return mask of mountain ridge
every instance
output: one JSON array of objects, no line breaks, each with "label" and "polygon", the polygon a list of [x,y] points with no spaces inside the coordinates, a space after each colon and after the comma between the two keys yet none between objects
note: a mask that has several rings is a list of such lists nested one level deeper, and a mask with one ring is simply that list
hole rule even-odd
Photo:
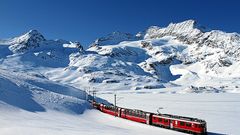
[{"label": "mountain ridge", "polygon": [[[158,89],[168,87],[182,87],[188,91],[195,91],[199,92],[197,88],[206,86],[207,92],[211,92],[210,87],[213,91],[224,92],[229,91],[226,86],[231,87],[226,83],[220,83],[222,75],[230,80],[234,80],[233,90],[239,91],[234,87],[240,83],[232,78],[237,77],[240,73],[236,68],[240,67],[239,61],[240,59],[240,36],[236,33],[226,33],[221,31],[209,30],[199,24],[193,20],[188,20],[183,22],[170,24],[166,27],[162,28],[154,26],[142,32],[135,35],[126,33],[114,32],[104,37],[99,38],[93,42],[89,48],[84,50],[80,43],[62,40],[48,40],[38,31],[32,30],[21,36],[14,38],[8,42],[4,41],[0,42],[0,52],[6,50],[10,53],[1,54],[0,61],[5,69],[12,63],[21,63],[20,67],[16,66],[10,67],[20,70],[27,70],[18,68],[27,67],[32,70],[38,70],[48,78],[52,80],[66,84],[70,84],[78,88],[84,89],[88,87],[97,87],[103,90],[118,90],[129,89],[133,90],[148,89]],[[210,84],[206,81],[209,76],[216,79],[216,83]],[[39,67],[46,67],[46,71]],[[191,83],[186,82],[191,78]],[[9,42],[11,41],[20,41],[18,42]]]}]

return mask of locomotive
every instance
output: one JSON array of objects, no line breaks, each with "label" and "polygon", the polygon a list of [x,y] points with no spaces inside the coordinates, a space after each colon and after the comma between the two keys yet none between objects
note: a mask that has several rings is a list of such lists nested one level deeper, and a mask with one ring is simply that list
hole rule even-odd
[{"label": "locomotive", "polygon": [[143,111],[141,110],[124,108],[112,105],[108,105],[94,101],[90,101],[90,102],[94,108],[104,113],[105,113],[118,117],[125,119],[154,126],[156,126],[172,130],[188,133],[196,135],[207,135],[207,125],[205,120],[194,118],[180,116],[168,114],[158,114],[150,112]]}]

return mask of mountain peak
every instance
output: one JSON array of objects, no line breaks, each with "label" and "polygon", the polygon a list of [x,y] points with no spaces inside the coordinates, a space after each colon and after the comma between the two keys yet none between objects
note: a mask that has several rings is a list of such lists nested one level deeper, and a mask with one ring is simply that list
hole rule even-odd
[{"label": "mountain peak", "polygon": [[26,37],[24,38],[28,40],[31,39],[29,38],[36,39],[36,38],[42,41],[46,40],[42,34],[37,30],[31,30],[29,31],[23,35],[18,38],[22,37]]},{"label": "mountain peak", "polygon": [[198,23],[196,20],[188,20],[178,23],[170,23],[168,27],[166,29],[172,30],[177,33],[181,33],[190,32],[196,30],[198,30],[202,32],[206,32],[206,28]]},{"label": "mountain peak", "polygon": [[11,50],[14,52],[22,52],[30,48],[35,48],[39,46],[41,42],[46,41],[46,40],[42,34],[36,30],[30,30],[30,31],[18,37],[12,39],[10,49]]},{"label": "mountain peak", "polygon": [[196,20],[188,20],[178,23],[170,23],[168,27],[172,26],[176,26],[190,29],[198,28],[197,24],[198,26],[198,24]]},{"label": "mountain peak", "polygon": [[32,29],[33,30],[29,30],[26,34],[33,35],[42,35],[38,30]]},{"label": "mountain peak", "polygon": [[94,43],[93,42],[91,46],[98,45],[102,46],[105,45],[112,45],[117,44],[123,41],[129,41],[136,40],[137,37],[136,36],[129,33],[119,32],[120,31],[117,31],[113,32],[103,37],[96,39]]},{"label": "mountain peak", "polygon": [[156,38],[161,37],[167,35],[171,36],[182,35],[182,36],[189,35],[197,35],[201,33],[207,32],[208,31],[204,26],[200,25],[197,21],[193,20],[188,20],[178,23],[170,23],[167,27],[163,28],[161,28],[157,26],[153,26],[147,29],[144,38]]},{"label": "mountain peak", "polygon": [[38,43],[46,40],[42,34],[36,30],[31,30],[26,33],[18,37],[14,38],[12,45],[13,44],[27,44],[31,42]]},{"label": "mountain peak", "polygon": [[192,25],[193,27],[197,24],[199,23],[195,20],[191,19],[187,20],[176,24],[183,24]]}]

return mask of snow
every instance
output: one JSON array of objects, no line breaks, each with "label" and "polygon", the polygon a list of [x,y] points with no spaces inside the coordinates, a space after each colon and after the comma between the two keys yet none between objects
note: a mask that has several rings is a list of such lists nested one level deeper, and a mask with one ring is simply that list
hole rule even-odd
[{"label": "snow", "polygon": [[82,113],[89,106],[85,100],[85,93],[77,89],[66,85],[62,85],[48,80],[43,76],[39,74],[35,73],[24,73],[16,72],[9,70],[4,70],[0,69],[0,103],[2,103],[32,112],[44,112],[48,109],[58,110],[62,112],[75,113]]},{"label": "snow", "polygon": [[0,116],[1,114],[0,121],[1,125],[0,128],[1,134],[6,135],[12,135],[18,133],[18,135],[33,135],[31,134],[39,135],[43,135],[41,134],[48,135],[56,134],[63,135],[77,135],[81,134],[86,135],[124,135],[135,134],[144,135],[146,134],[153,135],[157,134],[162,135],[166,134],[171,135],[180,135],[181,133],[170,131],[163,129],[155,127],[148,126],[144,124],[133,122],[119,118],[113,117],[109,115],[101,113],[95,110],[91,110],[87,111],[82,115],[72,115],[51,111],[44,113],[34,113],[23,111],[15,112],[9,111],[5,112],[0,109]]},{"label": "snow", "polygon": [[205,29],[194,20],[189,20],[179,23],[173,23],[169,24],[166,28],[161,28],[154,26],[155,27],[151,27],[146,31],[146,35],[144,37],[145,39],[158,37],[160,35],[164,33],[179,34],[181,34],[183,36],[187,35],[195,36],[207,30],[205,30]]},{"label": "snow", "polygon": [[96,40],[88,49],[84,50],[80,43],[62,40],[49,40],[36,30],[32,30],[20,36],[9,39],[0,40],[0,134],[6,135],[11,134],[59,134],[165,134],[182,134],[177,132],[141,124],[113,117],[91,109],[90,105],[86,100],[86,92],[96,90],[99,97],[113,103],[112,99],[115,92],[122,99],[117,101],[119,106],[140,109],[154,112],[161,106],[161,112],[205,119],[208,124],[209,133],[214,135],[229,134],[237,135],[240,131],[237,127],[240,112],[239,107],[240,80],[239,59],[240,53],[239,49],[240,37],[238,33],[227,33],[216,30],[207,30],[192,19],[179,23],[172,23],[167,28],[153,27],[139,33],[135,36],[131,34],[116,32]]},{"label": "snow", "polygon": [[[226,134],[229,135],[237,135],[240,133],[240,129],[238,128],[238,124],[240,116],[240,94],[229,94],[225,93],[217,94],[175,94],[169,93],[169,90],[164,90],[160,89],[155,91],[121,92],[117,92],[117,105],[123,107],[138,109],[157,113],[157,109],[161,108],[159,111],[162,113],[172,114],[192,117],[199,118],[206,120],[209,134],[218,135]],[[107,99],[108,101],[113,103],[114,99],[113,93],[98,93],[97,95],[102,98]]]},{"label": "snow", "polygon": [[100,44],[100,46],[109,45],[115,45],[121,42],[126,41],[133,41],[138,39],[138,37],[133,35],[129,33],[124,33],[117,31],[115,32],[114,32],[103,37],[96,39],[94,43],[91,44],[91,46],[97,46],[95,45],[99,46]]}]

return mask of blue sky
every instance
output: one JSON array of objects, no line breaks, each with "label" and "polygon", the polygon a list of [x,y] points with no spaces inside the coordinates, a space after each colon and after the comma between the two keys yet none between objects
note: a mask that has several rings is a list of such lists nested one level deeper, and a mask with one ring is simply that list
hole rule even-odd
[{"label": "blue sky", "polygon": [[143,30],[152,25],[162,26],[166,26],[171,22],[180,22],[189,19],[196,19],[199,23],[212,29],[219,29],[228,32],[236,32],[240,33],[240,9],[238,0],[170,0],[110,0],[0,0],[0,38],[7,38],[19,35],[31,29],[38,29],[47,39],[54,39],[59,38],[74,41],[76,40],[81,42],[86,45],[90,43],[97,38],[105,35],[114,31],[119,31],[132,33],[136,33]]}]

